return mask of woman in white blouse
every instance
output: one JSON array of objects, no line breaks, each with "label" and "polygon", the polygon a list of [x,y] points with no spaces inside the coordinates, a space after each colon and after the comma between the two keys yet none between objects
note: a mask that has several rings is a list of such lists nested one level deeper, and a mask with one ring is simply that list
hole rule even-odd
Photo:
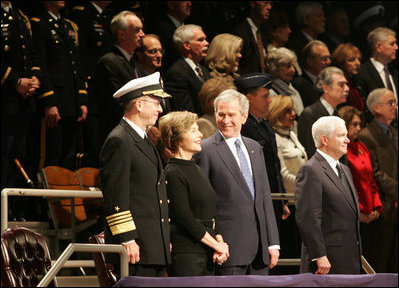
[{"label": "woman in white blouse", "polygon": [[281,165],[281,174],[283,178],[283,183],[287,193],[294,193],[296,175],[300,168],[308,159],[304,148],[299,141],[296,134],[292,130],[295,120],[296,114],[294,110],[294,104],[291,97],[279,95],[273,98],[269,106],[269,112],[267,116],[268,121],[272,124],[275,131],[279,158]]}]

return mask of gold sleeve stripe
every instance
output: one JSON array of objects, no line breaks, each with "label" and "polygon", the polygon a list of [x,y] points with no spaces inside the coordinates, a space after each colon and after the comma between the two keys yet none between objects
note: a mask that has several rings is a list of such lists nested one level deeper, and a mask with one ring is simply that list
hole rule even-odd
[{"label": "gold sleeve stripe", "polygon": [[8,67],[4,75],[1,79],[1,85],[3,85],[3,84],[8,77],[12,69],[11,67]]},{"label": "gold sleeve stripe", "polygon": [[40,70],[40,67],[35,66],[30,69],[32,70]]},{"label": "gold sleeve stripe", "polygon": [[117,220],[110,222],[108,222],[109,227],[111,227],[122,223],[129,222],[134,222],[132,218],[133,217],[128,217],[126,218]]},{"label": "gold sleeve stripe", "polygon": [[40,19],[36,17],[32,17],[31,20],[35,22],[39,22],[40,20]]},{"label": "gold sleeve stripe", "polygon": [[130,216],[131,214],[130,210],[125,210],[127,211],[120,212],[110,215],[106,217],[107,220],[111,219],[115,217],[119,217],[118,216],[129,214]]},{"label": "gold sleeve stripe", "polygon": [[54,91],[51,90],[51,91],[44,93],[36,98],[40,99],[50,96],[54,94]]},{"label": "gold sleeve stripe", "polygon": [[131,222],[128,222],[117,225],[110,227],[110,230],[113,236],[124,233],[135,230],[136,228],[136,227],[133,221],[129,221]]},{"label": "gold sleeve stripe", "polygon": [[107,221],[110,226],[116,224],[114,223],[119,223],[123,221],[132,220],[133,222],[132,216],[128,215],[124,217],[119,217],[111,220],[107,220]]},{"label": "gold sleeve stripe", "polygon": [[87,94],[87,91],[85,90],[79,90],[79,94]]}]

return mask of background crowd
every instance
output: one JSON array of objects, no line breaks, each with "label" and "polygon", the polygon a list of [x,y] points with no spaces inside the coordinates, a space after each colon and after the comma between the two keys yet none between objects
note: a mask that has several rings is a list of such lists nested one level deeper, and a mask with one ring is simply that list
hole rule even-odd
[{"label": "background crowd", "polygon": [[[210,179],[211,185],[189,160],[194,156],[174,147],[167,130],[183,121],[174,112],[185,110],[196,114],[184,115],[191,119],[186,130],[195,124],[202,139],[210,137],[220,128],[215,117],[215,98],[223,91],[238,91],[248,98],[248,117],[239,132],[261,144],[271,193],[294,193],[296,176],[301,167],[315,154],[316,149],[311,130],[314,123],[322,116],[339,116],[345,121],[349,140],[348,153],[339,160],[349,166],[358,193],[363,253],[377,272],[397,272],[398,217],[397,124],[398,78],[397,47],[397,1],[365,1],[360,7],[358,2],[330,1],[315,2],[273,1],[66,1],[1,1],[2,12],[1,113],[1,188],[26,186],[26,182],[15,165],[14,158],[18,159],[34,182],[38,183],[37,174],[40,168],[53,165],[75,170],[81,167],[99,167],[100,152],[105,140],[127,111],[113,97],[114,93],[131,80],[160,72],[165,92],[173,97],[160,99],[160,116],[165,115],[162,138],[155,124],[148,133],[169,172],[168,180],[179,188],[182,183],[174,183],[172,175],[183,169],[190,169],[207,184],[211,197],[219,184]],[[273,201],[281,249],[281,258],[300,258],[301,240],[295,221],[295,206],[285,201]],[[19,197],[10,203],[10,217],[17,219],[45,219],[46,207],[40,201],[33,205]],[[201,239],[202,228],[196,227],[197,238],[215,250],[215,259],[227,258],[229,253],[214,234],[209,233]],[[276,267],[274,273],[298,273],[295,269]],[[177,204],[183,198],[175,196],[170,198]],[[180,258],[177,266],[184,267],[184,258]],[[250,80],[260,73],[264,74],[259,80]],[[235,261],[234,254],[230,253],[230,261]]]}]

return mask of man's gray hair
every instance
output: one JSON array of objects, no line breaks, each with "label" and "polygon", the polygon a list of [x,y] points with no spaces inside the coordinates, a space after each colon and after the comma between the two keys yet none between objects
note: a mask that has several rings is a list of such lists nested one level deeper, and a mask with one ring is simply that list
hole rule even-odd
[{"label": "man's gray hair", "polygon": [[307,17],[308,16],[316,9],[322,9],[322,7],[321,3],[312,1],[303,1],[305,2],[300,2],[295,11],[297,23],[302,27],[303,25],[303,17]]},{"label": "man's gray hair", "polygon": [[385,88],[377,88],[370,92],[368,96],[366,101],[367,107],[372,113],[374,116],[374,105],[381,102],[381,95],[385,94],[386,92],[390,91],[389,89]]},{"label": "man's gray hair", "polygon": [[320,138],[323,134],[327,136],[327,138],[331,138],[335,130],[339,125],[344,125],[342,126],[346,127],[345,121],[341,118],[337,116],[323,116],[318,119],[312,126],[312,135],[315,145],[316,148],[319,148],[321,144],[320,142]]},{"label": "man's gray hair", "polygon": [[390,35],[397,37],[395,31],[385,27],[378,27],[373,30],[367,35],[367,40],[372,53],[373,51],[374,53],[375,47],[377,42],[385,42]]},{"label": "man's gray hair", "polygon": [[239,92],[235,90],[231,89],[227,89],[222,92],[215,98],[214,102],[215,112],[217,112],[218,106],[220,102],[228,103],[233,101],[238,100],[239,103],[241,108],[241,112],[243,115],[249,112],[249,102],[246,96]]},{"label": "man's gray hair", "polygon": [[315,83],[315,87],[321,92],[323,92],[323,90],[322,86],[325,85],[329,86],[332,84],[333,80],[333,75],[338,74],[344,76],[344,72],[341,69],[334,66],[330,66],[322,70],[319,74]]},{"label": "man's gray hair", "polygon": [[126,10],[119,13],[112,18],[110,25],[110,30],[112,35],[116,38],[117,34],[117,30],[121,29],[126,31],[128,29],[129,25],[127,19],[126,21],[126,16],[129,15],[136,16],[136,14],[130,11],[129,11]]},{"label": "man's gray hair", "polygon": [[173,41],[176,47],[181,54],[183,50],[183,43],[189,42],[193,39],[195,35],[194,36],[195,31],[200,30],[202,31],[202,27],[198,25],[192,24],[186,24],[188,25],[183,25],[177,28],[174,33],[173,36]]},{"label": "man's gray hair", "polygon": [[280,66],[285,65],[297,60],[296,54],[292,51],[284,47],[280,47],[282,48],[275,48],[270,51],[267,55],[267,68],[270,74],[274,77],[276,77]]}]

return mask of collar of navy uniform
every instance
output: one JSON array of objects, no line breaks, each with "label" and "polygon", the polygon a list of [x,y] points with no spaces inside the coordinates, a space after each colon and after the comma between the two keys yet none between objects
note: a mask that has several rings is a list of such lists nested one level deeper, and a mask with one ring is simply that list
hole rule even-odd
[{"label": "collar of navy uniform", "polygon": [[145,131],[144,131],[138,126],[130,120],[124,116],[123,115],[123,120],[125,120],[132,128],[133,129],[138,133],[141,138],[145,139],[146,135],[147,136]]},{"label": "collar of navy uniform", "polygon": [[3,3],[1,3],[1,5],[2,9],[8,13],[10,13],[10,9],[12,9],[12,6],[11,1],[9,5],[7,5]]},{"label": "collar of navy uniform", "polygon": [[47,11],[50,16],[56,21],[57,21],[61,18],[60,15],[61,14],[56,15],[53,13],[49,11]]},{"label": "collar of navy uniform", "polygon": [[103,9],[102,9],[95,3],[93,2],[95,1],[90,1],[93,6],[98,12],[100,14],[102,14]]}]

